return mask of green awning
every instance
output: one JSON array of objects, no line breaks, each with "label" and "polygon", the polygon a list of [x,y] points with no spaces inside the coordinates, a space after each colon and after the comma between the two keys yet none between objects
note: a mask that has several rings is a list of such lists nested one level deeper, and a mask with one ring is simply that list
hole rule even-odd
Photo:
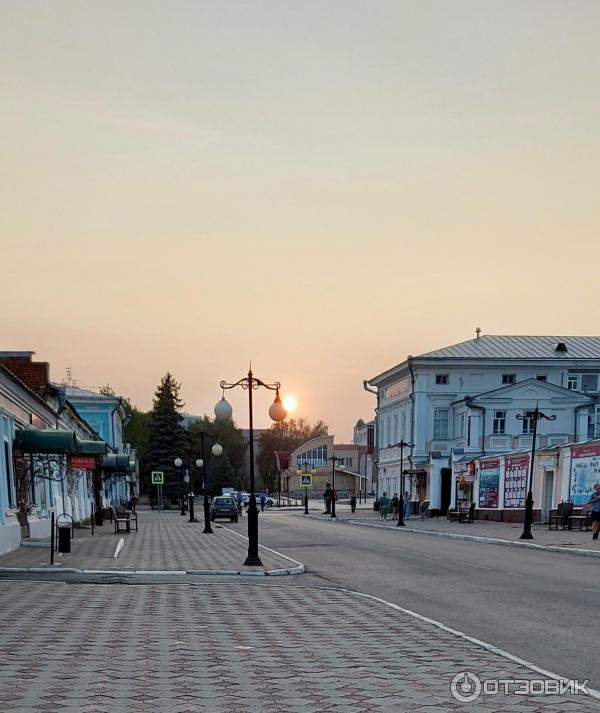
[{"label": "green awning", "polygon": [[130,456],[126,454],[109,454],[102,457],[100,463],[100,469],[104,471],[121,472],[135,472],[135,463],[130,461]]},{"label": "green awning", "polygon": [[14,443],[13,447],[15,451],[34,454],[43,453],[77,453],[77,444],[75,434],[71,431],[49,430],[34,430],[16,429]]},{"label": "green awning", "polygon": [[107,449],[107,445],[105,441],[101,440],[96,441],[88,440],[83,440],[77,439],[77,453],[80,455],[102,455],[106,453]]}]

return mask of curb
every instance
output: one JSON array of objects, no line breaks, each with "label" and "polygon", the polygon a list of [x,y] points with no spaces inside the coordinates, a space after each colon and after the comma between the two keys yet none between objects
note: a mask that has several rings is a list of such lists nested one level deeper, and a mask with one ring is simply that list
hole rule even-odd
[{"label": "curb", "polygon": [[5,573],[63,573],[87,575],[134,576],[183,576],[187,575],[202,576],[220,576],[253,577],[298,575],[305,573],[304,564],[297,567],[262,571],[256,570],[129,570],[103,570],[83,569],[68,567],[59,567],[43,566],[26,568],[12,567],[0,567],[0,574]]},{"label": "curb", "polygon": [[[531,543],[477,536],[417,529],[404,527],[400,531],[405,533],[418,534],[443,538],[468,541],[505,546],[522,548],[587,557],[600,558],[600,550],[581,549],[570,547],[561,547],[553,545],[539,545]],[[392,526],[379,525],[374,523],[359,522],[343,518],[335,518],[336,521],[355,526],[366,527],[372,527],[387,530],[397,531],[399,529]]]}]

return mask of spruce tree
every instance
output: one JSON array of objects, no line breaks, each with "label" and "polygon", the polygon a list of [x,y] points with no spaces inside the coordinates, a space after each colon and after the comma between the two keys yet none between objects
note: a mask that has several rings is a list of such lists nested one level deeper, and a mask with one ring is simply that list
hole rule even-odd
[{"label": "spruce tree", "polygon": [[[146,478],[149,483],[151,471],[164,471],[163,498],[178,498],[184,490],[183,481],[183,469],[174,467],[174,459],[179,456],[186,464],[187,460],[186,449],[186,433],[181,424],[182,418],[180,414],[183,404],[179,396],[180,385],[171,374],[167,373],[156,390],[151,415],[149,441],[146,460],[147,468]],[[156,498],[156,486],[150,484],[151,492],[151,498]]]}]

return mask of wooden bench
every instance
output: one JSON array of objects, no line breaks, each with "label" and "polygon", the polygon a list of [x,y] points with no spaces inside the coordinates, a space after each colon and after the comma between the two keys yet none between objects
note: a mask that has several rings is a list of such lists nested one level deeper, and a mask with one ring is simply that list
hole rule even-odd
[{"label": "wooden bench", "polygon": [[568,519],[573,513],[573,505],[572,503],[564,501],[558,504],[557,509],[549,511],[549,530],[552,530],[553,522],[555,525],[555,529],[559,530],[559,524],[562,524],[562,529],[565,530],[568,524]]},{"label": "wooden bench", "polygon": [[474,520],[475,507],[475,503],[473,502],[468,509],[460,508],[457,510],[449,510],[447,514],[448,519],[451,523],[454,519],[460,523],[472,523]]},{"label": "wooden bench", "polygon": [[[115,529],[115,534],[122,532],[121,526],[125,526],[125,531],[128,535],[131,531],[130,515],[126,512],[124,513],[120,511],[118,513],[115,508],[111,506],[111,514],[114,521]],[[137,519],[136,521],[136,530],[137,528]]]},{"label": "wooden bench", "polygon": [[589,531],[591,524],[591,512],[589,511],[584,512],[582,508],[573,509],[573,514],[568,516],[568,520],[567,529],[573,529],[573,523],[579,523],[580,532],[585,524],[586,531]]}]

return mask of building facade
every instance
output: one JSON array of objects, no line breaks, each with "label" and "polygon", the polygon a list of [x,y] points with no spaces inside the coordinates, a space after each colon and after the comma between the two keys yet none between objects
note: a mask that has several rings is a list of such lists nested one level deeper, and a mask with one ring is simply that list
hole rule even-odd
[{"label": "building facade", "polygon": [[[404,362],[367,381],[377,389],[377,492],[399,492],[403,472],[412,501],[427,501],[432,513],[443,514],[455,504],[473,474],[466,472],[478,456],[496,456],[531,449],[533,425],[531,415],[536,406],[556,420],[539,422],[536,447],[543,448],[600,437],[600,408],[598,404],[600,381],[600,337],[482,336],[478,333],[475,339],[415,357],[409,356]],[[499,518],[523,519],[523,507],[506,506],[506,500],[491,508]],[[404,448],[402,464],[398,444],[402,440],[413,445]],[[516,461],[510,465],[518,470]]]}]

